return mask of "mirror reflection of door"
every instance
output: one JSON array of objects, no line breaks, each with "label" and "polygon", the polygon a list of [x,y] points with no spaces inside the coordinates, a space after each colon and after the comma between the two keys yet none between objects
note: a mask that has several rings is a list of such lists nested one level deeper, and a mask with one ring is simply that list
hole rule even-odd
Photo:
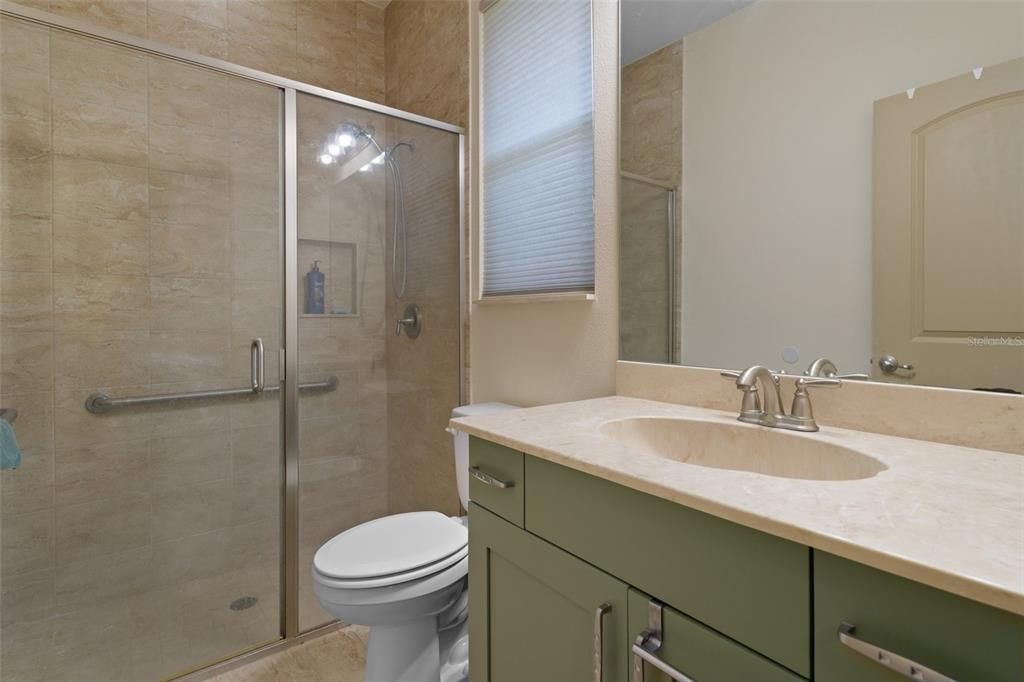
[{"label": "mirror reflection of door", "polygon": [[[875,102],[874,121],[874,277],[873,372],[877,378],[943,386],[1024,391],[1024,59],[1016,59]],[[879,358],[892,355],[899,363],[913,365],[913,370],[882,371]]]}]

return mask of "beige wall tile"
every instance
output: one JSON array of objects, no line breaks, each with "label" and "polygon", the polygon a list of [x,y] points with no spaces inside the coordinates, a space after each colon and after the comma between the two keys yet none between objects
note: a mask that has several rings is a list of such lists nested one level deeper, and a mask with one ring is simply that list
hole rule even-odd
[{"label": "beige wall tile", "polygon": [[155,492],[153,498],[153,520],[151,530],[153,542],[158,543],[191,536],[225,527],[231,519],[232,500],[231,493],[231,482],[225,479],[162,489]]},{"label": "beige wall tile", "polygon": [[191,15],[172,11],[166,11],[166,7],[177,3],[165,1],[158,4],[148,3],[148,34],[151,39],[158,42],[220,59],[228,59],[227,31],[223,26],[217,26],[198,20]]},{"label": "beige wall tile", "polygon": [[52,249],[52,228],[50,218],[44,214],[35,214],[27,212],[3,211],[0,215],[0,270],[11,272],[47,272],[51,269]]},{"label": "beige wall tile", "polygon": [[231,524],[249,523],[263,519],[278,519],[280,514],[282,482],[279,467],[253,473],[246,472],[231,478]]},{"label": "beige wall tile", "polygon": [[60,332],[55,335],[56,358],[55,363],[56,380],[54,385],[59,389],[84,388],[99,390],[107,387],[140,384],[150,381],[151,369],[150,346],[150,336],[148,331],[112,331],[96,331]]},{"label": "beige wall tile", "polygon": [[0,496],[0,515],[16,515],[47,510],[53,508],[54,498],[54,455],[52,451],[41,451],[35,448],[26,448],[23,444],[24,440],[19,432],[19,444],[22,449],[22,462],[17,469],[0,471],[0,485],[2,485],[2,496]]},{"label": "beige wall tile", "polygon": [[222,129],[194,125],[182,126],[168,125],[151,121],[149,126],[150,168],[222,178],[230,175],[231,143],[230,134]]},{"label": "beige wall tile", "polygon": [[0,158],[7,159],[20,159],[31,160],[47,156],[50,150],[50,120],[3,114],[0,118]]},{"label": "beige wall tile", "polygon": [[140,220],[120,220],[96,217],[84,218],[66,214],[57,214],[52,219],[54,240],[53,271],[59,273],[126,275],[145,275],[149,272],[150,252],[150,237],[147,222]]},{"label": "beige wall tile", "polygon": [[28,331],[46,331],[53,328],[53,284],[51,275],[39,273],[6,273],[0,273],[0,326],[6,333]]},{"label": "beige wall tile", "polygon": [[152,546],[153,554],[153,574],[157,585],[173,585],[200,578],[214,576],[229,569],[232,560],[225,549],[229,547],[230,539],[229,531],[225,528],[172,541],[157,543]]},{"label": "beige wall tile", "polygon": [[146,30],[146,0],[50,0],[50,11],[57,14],[87,21],[102,27],[136,35],[144,35]]},{"label": "beige wall tile", "polygon": [[70,97],[56,97],[53,101],[53,149],[56,154],[119,164],[146,167],[148,160],[148,132],[145,112],[100,104]]},{"label": "beige wall tile", "polygon": [[51,70],[50,85],[54,97],[64,97],[140,112],[147,111],[147,58],[138,52],[97,42],[87,38],[56,32],[51,35]]},{"label": "beige wall tile", "polygon": [[228,200],[230,185],[227,178],[217,178],[151,169],[149,173],[149,185],[150,219],[155,222],[183,225],[215,226],[229,224],[231,220],[231,206]]},{"label": "beige wall tile", "polygon": [[131,166],[60,156],[55,156],[53,165],[54,191],[53,209],[55,213],[61,213],[79,218],[95,218],[134,221],[147,218],[148,211],[148,184],[144,173]]},{"label": "beige wall tile", "polygon": [[58,506],[56,513],[56,557],[59,565],[145,546],[149,543],[152,514],[152,499],[150,494],[130,494],[112,498],[108,498],[65,507]]},{"label": "beige wall tile", "polygon": [[280,236],[274,232],[252,231],[233,231],[232,236],[232,275],[236,280],[281,281],[281,267]]},{"label": "beige wall tile", "polygon": [[[151,382],[156,383],[168,383],[199,384],[205,382],[224,384],[227,380],[228,354],[231,350],[229,333],[219,331],[210,332],[200,331],[170,331],[152,331],[149,341],[149,351],[151,366]],[[249,358],[246,352],[245,362],[248,367]]]},{"label": "beige wall tile", "polygon": [[231,438],[226,431],[197,434],[187,433],[180,435],[151,439],[150,444],[150,473],[154,489],[164,489],[229,478],[232,468],[232,455]]},{"label": "beige wall tile", "polygon": [[30,392],[44,389],[53,382],[53,335],[49,332],[27,332],[29,333],[7,334],[0,337],[0,384],[5,392]]},{"label": "beige wall tile", "polygon": [[50,569],[7,577],[0,586],[0,624],[6,626],[21,621],[30,621],[51,616],[54,611],[54,572]]},{"label": "beige wall tile", "polygon": [[147,545],[121,552],[88,558],[72,563],[58,565],[56,572],[55,609],[58,613],[69,613],[120,598],[142,594],[153,588],[152,567],[152,549]]},{"label": "beige wall tile", "polygon": [[150,273],[156,276],[172,276],[225,279],[231,277],[231,243],[230,232],[227,225],[213,226],[178,225],[166,223],[152,222],[150,232]]},{"label": "beige wall tile", "polygon": [[59,449],[56,458],[56,492],[55,499],[58,509],[86,503],[102,504],[109,501],[114,505],[114,498],[125,495],[147,493],[153,489],[150,477],[148,440],[144,438],[134,440]]},{"label": "beige wall tile", "polygon": [[230,61],[288,76],[295,74],[297,41],[296,26],[296,8],[294,0],[228,0],[228,44]]},{"label": "beige wall tile", "polygon": [[48,156],[26,159],[0,159],[0,210],[7,212],[25,212],[48,216],[52,208],[52,162]]},{"label": "beige wall tile", "polygon": [[165,277],[152,277],[150,281],[150,291],[151,305],[149,311],[152,330],[226,330],[230,329],[231,293],[222,281],[210,279],[189,279]]},{"label": "beige wall tile", "polygon": [[235,476],[253,475],[266,472],[279,472],[283,458],[281,442],[281,427],[276,422],[264,425],[233,429],[231,433],[231,466]]},{"label": "beige wall tile", "polygon": [[0,521],[0,567],[6,580],[10,576],[21,575],[46,569],[52,569],[54,553],[54,513],[51,509],[39,512],[3,517]]},{"label": "beige wall tile", "polygon": [[147,314],[150,310],[150,297],[146,278],[137,276],[65,274],[59,273],[53,276],[55,328],[62,331],[107,329],[120,330],[143,330],[148,328]]},{"label": "beige wall tile", "polygon": [[16,435],[24,458],[41,453],[49,455],[54,449],[54,395],[52,390],[24,394],[4,393],[4,402],[15,407],[18,411]]},{"label": "beige wall tile", "polygon": [[188,129],[194,127],[227,129],[232,127],[230,98],[224,97],[224,93],[234,78],[220,73],[157,57],[150,57],[149,62],[149,113],[150,121]]}]

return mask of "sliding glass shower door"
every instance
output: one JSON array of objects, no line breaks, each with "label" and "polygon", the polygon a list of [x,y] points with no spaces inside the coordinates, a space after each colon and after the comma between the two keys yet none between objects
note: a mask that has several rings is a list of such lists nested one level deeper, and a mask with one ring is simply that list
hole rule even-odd
[{"label": "sliding glass shower door", "polygon": [[[0,19],[2,99],[2,238],[0,328],[2,336],[2,403],[19,411],[15,426],[24,456],[21,467],[2,472],[0,665],[5,679],[158,679],[202,666],[280,638],[282,438],[278,361],[282,340],[281,89],[83,36],[6,17]],[[260,363],[254,339],[260,339],[264,360]],[[209,395],[223,389],[238,389],[234,395]]]}]

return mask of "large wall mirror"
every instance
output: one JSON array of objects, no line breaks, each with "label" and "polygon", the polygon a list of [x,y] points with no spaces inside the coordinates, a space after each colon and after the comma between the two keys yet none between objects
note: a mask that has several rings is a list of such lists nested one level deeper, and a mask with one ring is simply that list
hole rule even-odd
[{"label": "large wall mirror", "polygon": [[860,374],[871,380],[1011,392],[1024,392],[1024,0],[621,0],[621,136],[620,353],[621,359],[735,369],[758,364],[800,375],[819,357],[831,360],[839,374]]}]

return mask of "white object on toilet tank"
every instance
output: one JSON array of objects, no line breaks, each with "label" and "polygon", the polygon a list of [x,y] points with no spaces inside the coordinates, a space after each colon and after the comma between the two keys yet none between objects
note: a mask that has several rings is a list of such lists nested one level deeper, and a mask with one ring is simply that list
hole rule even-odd
[{"label": "white object on toilet tank", "polygon": [[[458,492],[463,508],[468,509],[469,495],[468,483],[469,471],[469,434],[453,429],[448,429],[453,436],[454,446],[454,460],[456,472]],[[453,408],[452,417],[456,418],[497,413],[521,408],[499,402],[487,402]]]}]

